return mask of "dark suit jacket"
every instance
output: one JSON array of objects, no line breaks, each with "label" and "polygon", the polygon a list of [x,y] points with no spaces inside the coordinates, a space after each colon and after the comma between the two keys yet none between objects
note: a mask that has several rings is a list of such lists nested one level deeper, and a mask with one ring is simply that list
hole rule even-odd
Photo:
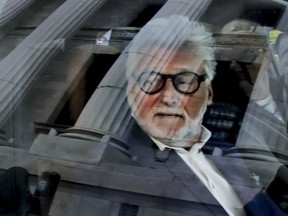
[{"label": "dark suit jacket", "polygon": [[[232,186],[245,206],[246,213],[251,216],[258,215],[279,215],[284,214],[270,198],[265,191],[265,187],[270,184],[275,175],[277,170],[281,164],[279,163],[273,163],[265,161],[255,161],[242,158],[235,158],[227,156],[217,156],[207,155],[206,157],[213,162],[222,173],[226,179]],[[170,172],[175,174],[175,178],[184,185],[187,189],[193,191],[195,189],[190,182],[185,181],[180,174],[178,176],[177,172],[181,172],[191,176],[191,179],[198,179],[190,169],[174,151],[169,151],[169,155],[167,161],[155,162],[156,155],[158,150],[156,146],[148,136],[136,125],[129,138],[128,143],[131,148],[130,151],[132,155],[137,155],[139,164],[142,166],[149,166],[156,162],[159,167],[161,165]],[[197,197],[202,204],[207,208],[207,212],[211,213],[211,209],[204,202],[213,203],[220,207],[220,205],[199,180],[197,183],[201,190],[197,193]],[[224,210],[219,215],[227,215]]]}]

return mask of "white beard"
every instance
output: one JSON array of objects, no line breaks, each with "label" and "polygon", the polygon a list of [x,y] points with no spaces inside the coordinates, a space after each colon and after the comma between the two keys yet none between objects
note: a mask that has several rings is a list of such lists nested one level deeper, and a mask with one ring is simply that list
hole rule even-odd
[{"label": "white beard", "polygon": [[169,134],[164,133],[159,129],[152,126],[151,127],[152,123],[146,123],[136,120],[139,125],[147,135],[151,136],[156,139],[165,144],[172,147],[183,147],[183,146],[187,147],[191,147],[195,142],[199,141],[200,135],[201,137],[202,126],[202,122],[203,116],[206,110],[206,107],[203,107],[200,111],[197,118],[194,119],[190,119],[190,122],[184,126],[174,133],[169,135]]}]

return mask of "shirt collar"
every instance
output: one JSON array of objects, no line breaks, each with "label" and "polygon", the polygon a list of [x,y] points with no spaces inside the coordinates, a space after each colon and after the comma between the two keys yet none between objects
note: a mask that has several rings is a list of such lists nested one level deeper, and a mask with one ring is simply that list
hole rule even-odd
[{"label": "shirt collar", "polygon": [[[211,137],[211,133],[206,127],[202,126],[201,127],[202,131],[200,139],[197,143],[193,144],[192,148],[189,151],[189,152],[197,150],[200,150],[205,144],[209,139]],[[158,147],[161,151],[163,151],[167,148],[168,149],[180,150],[184,150],[187,151],[183,148],[179,147],[172,147],[165,144],[154,138],[150,136],[150,137]]]}]

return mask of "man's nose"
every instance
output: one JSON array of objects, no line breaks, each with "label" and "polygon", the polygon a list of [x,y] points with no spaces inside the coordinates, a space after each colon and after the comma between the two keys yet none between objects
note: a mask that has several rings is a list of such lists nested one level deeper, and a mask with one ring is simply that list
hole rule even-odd
[{"label": "man's nose", "polygon": [[161,92],[159,100],[164,104],[167,106],[171,107],[175,107],[179,105],[180,99],[179,94],[176,89],[175,89],[171,80],[167,80],[165,85]]}]

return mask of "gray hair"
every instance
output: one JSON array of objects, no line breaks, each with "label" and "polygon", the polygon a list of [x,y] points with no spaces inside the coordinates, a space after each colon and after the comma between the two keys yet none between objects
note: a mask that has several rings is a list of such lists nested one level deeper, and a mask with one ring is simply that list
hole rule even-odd
[{"label": "gray hair", "polygon": [[173,15],[168,17],[154,19],[147,23],[136,36],[128,49],[128,55],[126,63],[126,75],[128,78],[136,71],[145,71],[149,65],[156,65],[160,58],[156,56],[161,56],[161,61],[168,62],[172,57],[167,50],[176,51],[183,49],[196,53],[204,59],[203,66],[210,82],[214,77],[216,64],[214,56],[214,40],[211,33],[207,31],[205,27],[198,22],[192,22],[186,17],[177,15]]}]

